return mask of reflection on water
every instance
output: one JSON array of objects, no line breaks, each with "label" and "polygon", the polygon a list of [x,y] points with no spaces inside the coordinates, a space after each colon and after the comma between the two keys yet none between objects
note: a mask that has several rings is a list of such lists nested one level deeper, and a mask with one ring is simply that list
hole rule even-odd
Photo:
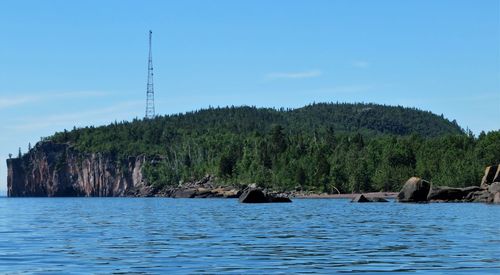
[{"label": "reflection on water", "polygon": [[481,204],[404,204],[392,203],[352,204],[347,200],[296,200],[290,204],[243,205],[231,199],[106,198],[0,198],[0,273],[62,272],[101,273],[121,272],[130,273],[223,273],[288,274],[292,273],[329,274],[333,272],[418,271],[422,273],[500,273],[500,206]]}]

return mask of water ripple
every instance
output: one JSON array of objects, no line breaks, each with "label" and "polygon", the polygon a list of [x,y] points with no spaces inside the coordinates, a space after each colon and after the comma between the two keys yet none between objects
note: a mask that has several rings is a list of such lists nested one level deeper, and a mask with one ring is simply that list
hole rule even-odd
[{"label": "water ripple", "polygon": [[296,200],[291,204],[245,205],[229,199],[104,198],[25,198],[21,199],[1,198],[0,203],[0,273],[63,273],[170,274],[174,273],[191,274],[289,274],[293,273],[312,274],[393,272],[397,273],[414,272],[435,274],[450,273],[500,273],[500,238],[499,233],[500,207],[481,204],[352,204],[345,200]]}]

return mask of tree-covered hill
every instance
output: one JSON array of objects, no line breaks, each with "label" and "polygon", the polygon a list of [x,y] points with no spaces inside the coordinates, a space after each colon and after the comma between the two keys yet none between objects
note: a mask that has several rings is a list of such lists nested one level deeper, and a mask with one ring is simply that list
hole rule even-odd
[{"label": "tree-covered hill", "polygon": [[221,183],[257,183],[261,185],[278,189],[291,189],[298,188],[319,191],[330,191],[336,188],[344,192],[382,190],[396,190],[405,179],[416,174],[443,184],[457,186],[476,184],[485,165],[500,161],[499,153],[491,153],[486,147],[500,148],[500,133],[492,132],[477,139],[470,135],[466,135],[458,125],[432,113],[410,108],[365,104],[328,104],[323,103],[310,105],[297,109],[275,109],[248,107],[211,108],[184,114],[161,116],[148,120],[136,120],[99,127],[89,127],[56,133],[47,139],[62,143],[69,143],[82,152],[96,152],[108,154],[120,161],[132,155],[144,154],[157,158],[143,169],[150,184],[160,188],[209,174],[217,175]]},{"label": "tree-covered hill", "polygon": [[288,119],[286,119],[288,125],[293,129],[300,131],[308,131],[316,129],[327,128],[331,127],[338,132],[358,132],[370,134],[382,134],[405,135],[416,134],[426,137],[434,137],[449,134],[460,134],[464,131],[459,127],[455,121],[451,122],[430,112],[423,111],[413,108],[409,108],[389,106],[373,104],[332,104],[322,103],[310,105],[297,109],[291,111]]}]

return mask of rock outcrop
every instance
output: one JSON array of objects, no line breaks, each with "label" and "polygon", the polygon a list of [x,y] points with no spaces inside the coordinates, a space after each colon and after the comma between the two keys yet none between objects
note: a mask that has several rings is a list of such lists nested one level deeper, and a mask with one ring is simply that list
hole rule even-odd
[{"label": "rock outcrop", "polygon": [[484,176],[483,177],[481,183],[481,187],[486,187],[491,184],[496,182],[500,182],[500,172],[499,165],[493,165],[485,168]]},{"label": "rock outcrop", "polygon": [[500,203],[500,172],[499,165],[487,166],[481,182],[481,186],[471,186],[463,188],[455,188],[443,186],[435,186],[419,178],[413,177],[406,182],[398,196],[398,201],[403,202],[475,202],[496,203]]},{"label": "rock outcrop", "polygon": [[242,191],[235,187],[228,186],[226,187],[218,186],[214,183],[215,179],[212,175],[207,175],[201,179],[197,181],[189,182],[181,184],[176,187],[168,187],[163,190],[161,190],[159,194],[163,196],[175,198],[237,198],[241,195]]},{"label": "rock outcrop", "polygon": [[41,142],[21,158],[7,159],[8,173],[7,185],[9,197],[38,196],[48,197],[61,196],[98,196],[102,197],[121,196],[150,196],[153,192],[152,188],[146,185],[143,180],[142,169],[143,165],[146,160],[144,156],[132,157],[122,162],[117,162],[113,157],[102,154],[83,154],[66,144],[58,144],[51,142]]},{"label": "rock outcrop", "polygon": [[291,201],[288,197],[282,196],[278,194],[274,194],[268,193],[258,188],[247,188],[241,195],[239,198],[239,202],[244,203],[271,203],[275,202],[278,203],[287,202],[291,202]]},{"label": "rock outcrop", "polygon": [[431,184],[429,182],[418,177],[412,177],[406,182],[397,197],[398,202],[427,202],[427,196],[428,196]]},{"label": "rock outcrop", "polygon": [[432,186],[427,197],[428,201],[458,201],[456,202],[467,200],[472,200],[471,193],[480,192],[484,191],[484,189],[480,187],[476,186],[467,187],[463,188],[455,188],[443,186]]},{"label": "rock outcrop", "polygon": [[476,197],[472,198],[475,201],[491,203],[500,203],[500,165],[493,165],[485,168],[484,175],[482,179],[481,186],[485,190],[480,193],[478,193]]}]

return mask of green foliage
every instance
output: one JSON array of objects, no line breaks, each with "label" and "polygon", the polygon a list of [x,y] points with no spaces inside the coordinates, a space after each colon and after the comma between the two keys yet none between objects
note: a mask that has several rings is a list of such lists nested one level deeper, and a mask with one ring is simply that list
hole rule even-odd
[{"label": "green foliage", "polygon": [[465,133],[456,124],[431,113],[408,108],[384,106],[372,104],[314,104],[302,108],[290,110],[260,109],[253,107],[212,108],[195,112],[113,124],[101,127],[89,127],[60,132],[47,139],[57,142],[73,144],[79,151],[106,153],[119,161],[145,153],[149,160],[142,171],[150,185],[159,188],[202,177],[207,174],[218,175],[220,183],[241,184],[256,183],[261,186],[281,190],[301,189],[322,192],[334,192],[385,191],[398,190],[407,178],[417,175],[442,185],[459,186],[478,184],[484,167],[500,162],[500,131],[481,134],[477,139]]}]

